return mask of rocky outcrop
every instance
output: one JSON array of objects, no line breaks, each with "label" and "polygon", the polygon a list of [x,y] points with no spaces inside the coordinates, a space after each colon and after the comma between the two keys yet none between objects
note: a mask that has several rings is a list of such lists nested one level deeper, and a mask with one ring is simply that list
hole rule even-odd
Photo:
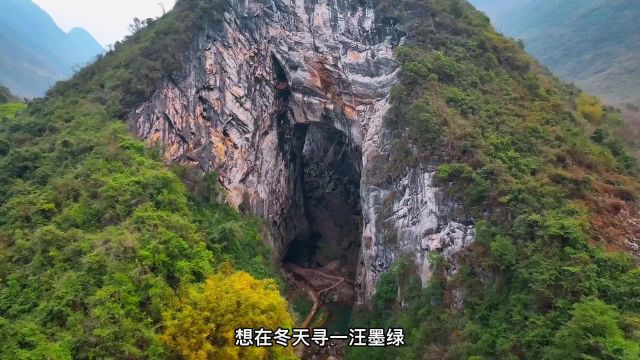
[{"label": "rocky outcrop", "polygon": [[464,225],[453,214],[457,205],[447,201],[440,189],[434,185],[434,169],[421,170],[412,169],[404,178],[384,188],[369,186],[363,189],[364,224],[360,271],[358,277],[359,293],[360,299],[369,299],[380,274],[390,267],[396,260],[403,256],[413,259],[423,284],[427,283],[431,277],[429,257],[434,252],[443,256],[451,263],[450,270],[453,274],[457,269],[455,254],[475,240],[475,227],[467,220]]},{"label": "rocky outcrop", "polygon": [[[129,116],[130,127],[140,137],[151,143],[161,143],[167,161],[189,164],[220,175],[220,182],[228,190],[228,201],[236,206],[245,201],[253,213],[267,220],[270,227],[270,241],[277,257],[282,260],[293,239],[309,236],[312,228],[305,192],[305,161],[311,153],[338,148],[321,144],[321,134],[342,133],[347,145],[339,147],[350,154],[331,158],[357,158],[358,162],[331,173],[339,174],[347,168],[359,172],[360,178],[358,211],[362,212],[362,238],[357,271],[358,298],[366,301],[372,294],[378,277],[400,256],[410,254],[418,265],[424,282],[429,278],[428,253],[435,250],[450,256],[473,240],[473,226],[453,221],[449,209],[452,205],[439,198],[439,191],[433,184],[433,169],[412,170],[400,181],[378,186],[371,180],[379,171],[379,159],[389,152],[389,137],[385,129],[385,116],[389,108],[389,92],[399,77],[399,64],[395,61],[393,50],[402,40],[396,31],[379,32],[375,22],[375,11],[359,1],[339,0],[232,0],[222,31],[204,31],[191,53],[185,76],[180,81],[167,81],[152,97]],[[329,167],[344,161],[314,161]],[[337,181],[336,188],[353,188],[348,182]],[[315,127],[327,128],[332,131],[309,131]]]}]

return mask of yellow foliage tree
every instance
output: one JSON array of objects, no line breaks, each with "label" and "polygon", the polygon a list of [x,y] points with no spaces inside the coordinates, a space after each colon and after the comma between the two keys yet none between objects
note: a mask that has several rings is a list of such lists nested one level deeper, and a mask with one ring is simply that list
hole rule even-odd
[{"label": "yellow foliage tree", "polygon": [[292,348],[274,345],[273,347],[236,347],[235,342],[235,328],[262,328],[274,330],[280,327],[291,329],[293,320],[287,309],[287,302],[280,295],[276,284],[271,280],[257,280],[245,272],[218,274],[211,276],[202,285],[191,285],[180,290],[180,296],[164,314],[164,331],[161,337],[162,342],[175,354],[187,360],[198,360],[211,359],[220,360],[243,359],[295,359]]},{"label": "yellow foliage tree", "polygon": [[591,96],[584,92],[583,92],[578,96],[576,104],[578,112],[582,114],[584,118],[593,123],[598,123],[602,120],[604,113],[603,106],[601,102],[598,98]]}]

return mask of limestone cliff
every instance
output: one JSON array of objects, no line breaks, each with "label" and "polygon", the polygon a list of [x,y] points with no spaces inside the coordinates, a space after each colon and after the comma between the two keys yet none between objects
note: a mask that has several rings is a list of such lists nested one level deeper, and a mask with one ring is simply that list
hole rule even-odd
[{"label": "limestone cliff", "polygon": [[346,273],[355,277],[358,300],[365,301],[371,297],[379,275],[401,256],[407,255],[414,259],[424,282],[430,277],[428,258],[430,252],[436,251],[450,258],[475,239],[472,224],[452,216],[455,205],[447,201],[433,182],[434,169],[407,169],[405,177],[396,181],[377,181],[381,164],[390,150],[390,137],[385,127],[390,91],[399,78],[399,65],[394,58],[394,47],[403,42],[402,29],[380,25],[374,10],[360,2],[344,0],[232,0],[222,31],[204,31],[190,53],[186,76],[176,81],[168,81],[146,102],[129,115],[129,124],[138,136],[153,144],[161,143],[167,161],[189,164],[219,174],[221,183],[228,191],[228,201],[237,206],[244,202],[253,213],[267,220],[270,227],[270,242],[278,259],[283,261],[292,244],[312,237],[321,240],[313,245],[323,249],[323,255],[310,260],[309,266],[324,266],[332,260],[338,260]]}]

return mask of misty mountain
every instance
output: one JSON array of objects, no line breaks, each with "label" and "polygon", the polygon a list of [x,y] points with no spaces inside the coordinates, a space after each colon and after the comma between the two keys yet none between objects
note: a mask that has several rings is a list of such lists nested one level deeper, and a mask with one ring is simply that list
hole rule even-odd
[{"label": "misty mountain", "polygon": [[602,97],[606,101],[612,103],[630,102],[639,101],[640,79],[640,23],[640,4],[635,0],[532,0],[512,1],[488,0],[472,0],[471,2],[490,16],[497,29],[509,36],[523,40],[528,51],[564,80],[574,82],[587,91]]},{"label": "misty mountain", "polygon": [[89,61],[98,54],[105,50],[85,29],[75,28],[67,33],[58,27],[50,16],[30,0],[2,0],[0,4],[0,84],[7,86],[19,95],[29,97],[41,96],[55,82],[66,78],[72,75],[74,66],[81,65]]}]

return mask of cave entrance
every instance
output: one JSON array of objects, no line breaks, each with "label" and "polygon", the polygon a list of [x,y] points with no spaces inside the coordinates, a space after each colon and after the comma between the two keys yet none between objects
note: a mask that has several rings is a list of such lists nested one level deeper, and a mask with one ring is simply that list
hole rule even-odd
[{"label": "cave entrance", "polygon": [[362,229],[362,219],[360,195],[361,161],[360,152],[344,133],[325,125],[312,124],[310,125],[296,125],[297,139],[303,139],[301,169],[297,172],[302,178],[304,213],[308,226],[308,231],[291,242],[285,257],[284,261],[306,268],[328,268],[338,272],[353,280],[356,272]]},{"label": "cave entrance", "polygon": [[303,327],[310,326],[318,326],[317,318],[325,318],[323,325],[337,332],[344,332],[349,319],[344,319],[338,314],[347,312],[334,310],[337,305],[349,308],[355,303],[355,290],[354,285],[360,248],[362,229],[362,215],[360,193],[361,169],[361,151],[343,132],[324,124],[296,124],[294,130],[297,147],[298,168],[296,172],[302,193],[302,217],[306,223],[305,232],[292,239],[283,259],[285,270],[294,277],[292,281],[298,289],[308,292],[300,297],[315,298],[315,303],[322,305],[315,310],[320,314],[314,321],[314,311],[298,311],[304,315],[308,315]]}]

